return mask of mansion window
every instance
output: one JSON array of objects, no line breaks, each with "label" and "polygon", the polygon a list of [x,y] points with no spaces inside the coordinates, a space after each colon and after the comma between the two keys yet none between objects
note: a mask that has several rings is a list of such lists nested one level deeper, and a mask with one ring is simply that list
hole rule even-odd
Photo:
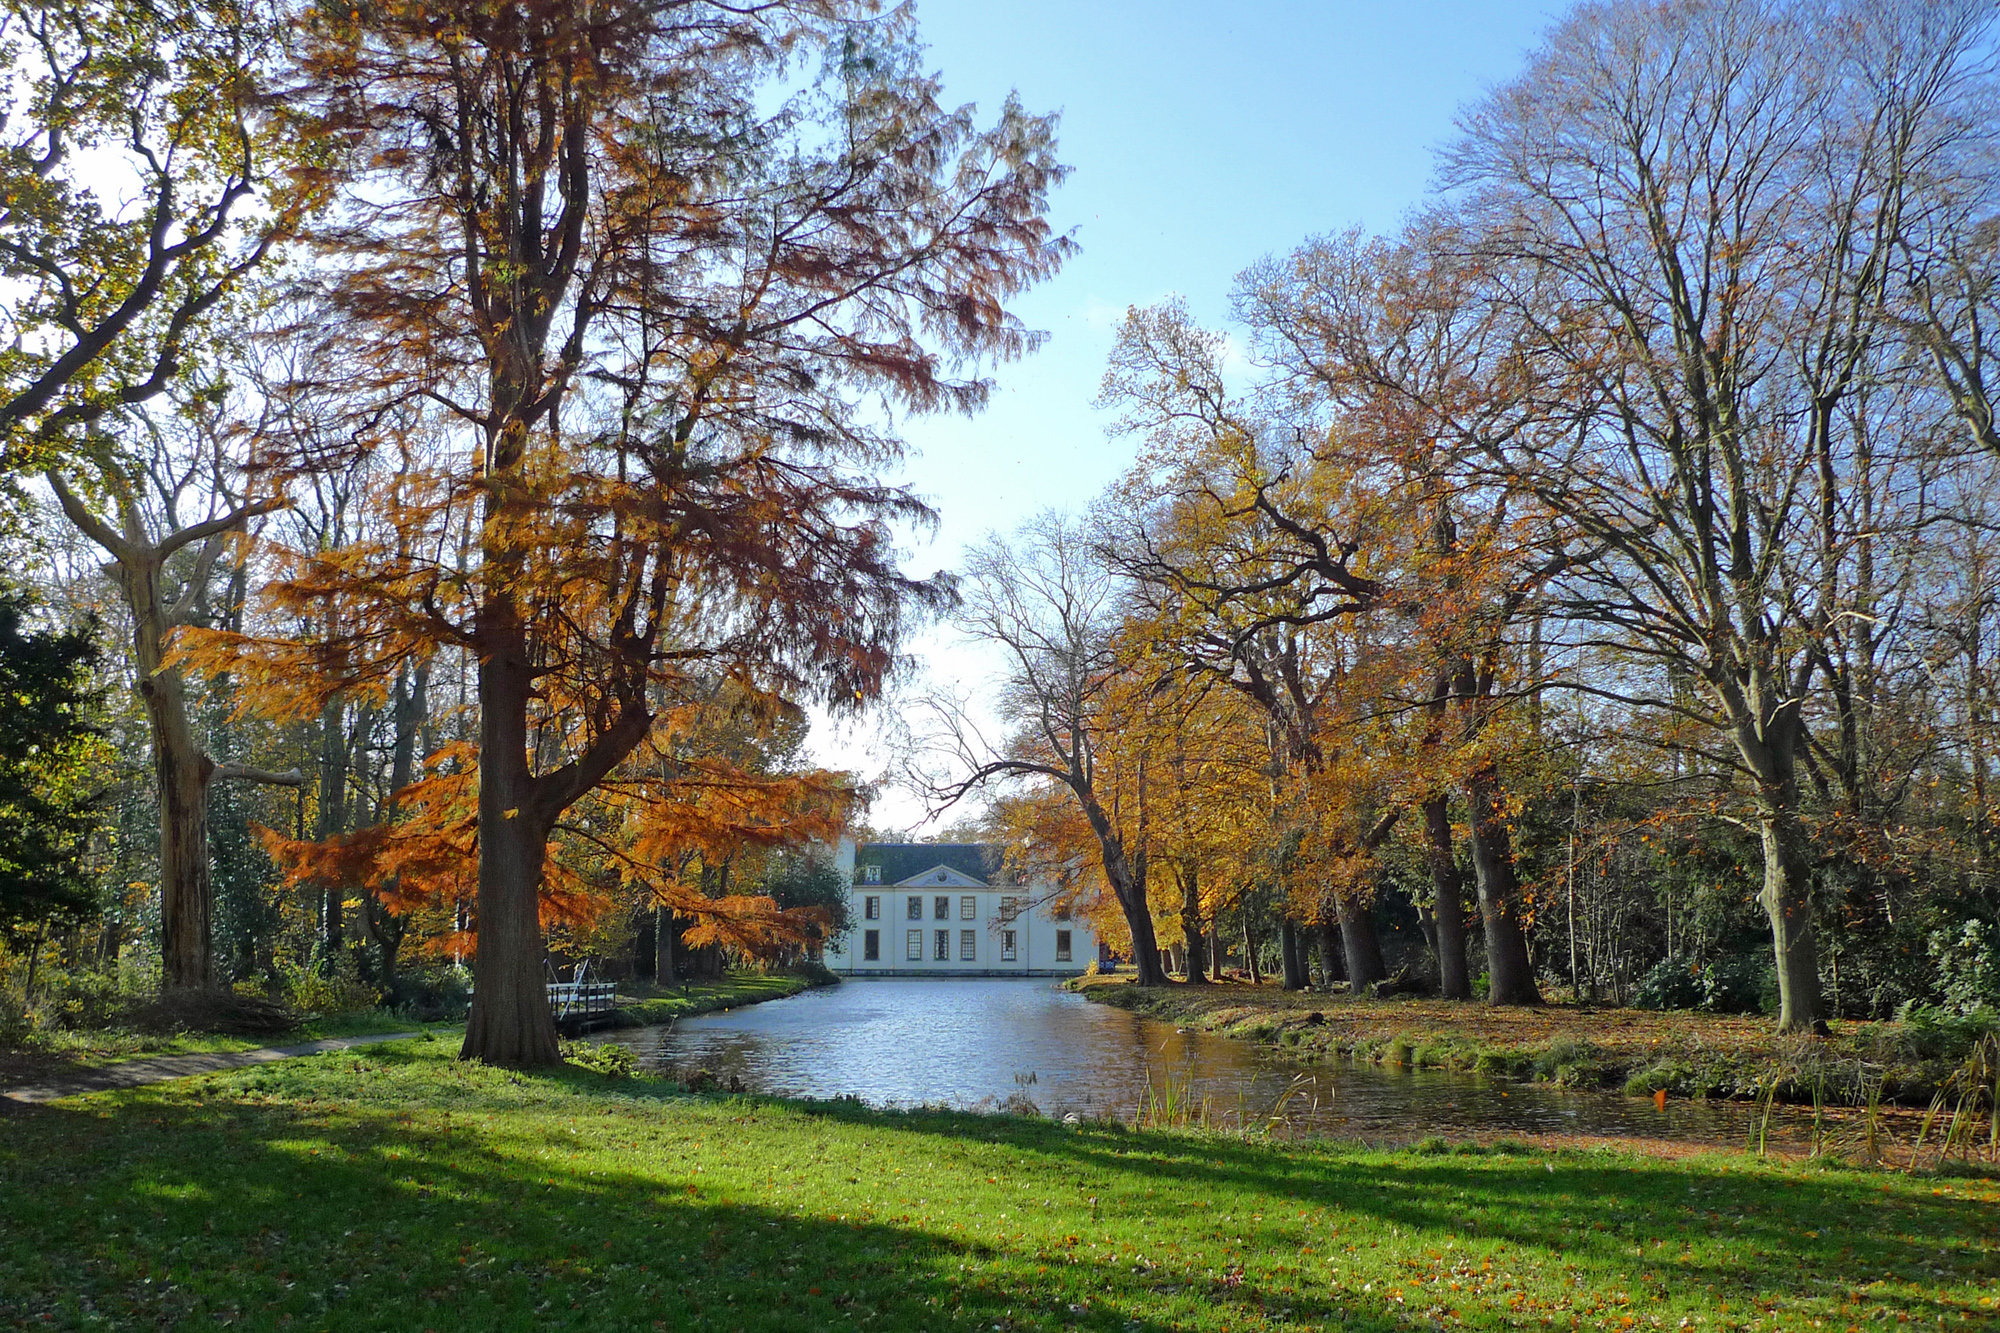
[{"label": "mansion window", "polygon": [[1009,962],[1016,961],[1017,941],[1017,931],[1010,929],[1001,931],[1002,947],[1002,960]]},{"label": "mansion window", "polygon": [[911,920],[923,920],[923,899],[918,896],[911,896],[907,901],[907,918]]},{"label": "mansion window", "polygon": [[911,930],[907,932],[906,951],[906,958],[910,961],[923,961],[923,939],[921,930]]},{"label": "mansion window", "polygon": [[941,929],[934,932],[934,961],[950,961],[950,931]]},{"label": "mansion window", "polygon": [[1066,962],[1071,961],[1072,949],[1072,932],[1068,930],[1057,930],[1056,935],[1056,961]]},{"label": "mansion window", "polygon": [[1000,899],[999,915],[1003,921],[1015,919],[1019,911],[1019,899],[1015,896],[1007,895]]},{"label": "mansion window", "polygon": [[959,916],[961,920],[976,920],[978,915],[976,895],[961,896]]},{"label": "mansion window", "polygon": [[866,930],[864,934],[864,961],[880,961],[880,930]]},{"label": "mansion window", "polygon": [[946,896],[937,896],[934,900],[934,919],[945,920],[950,918],[950,899]]},{"label": "mansion window", "polygon": [[878,920],[880,916],[880,908],[881,900],[879,896],[867,896],[864,900],[864,920]]},{"label": "mansion window", "polygon": [[880,884],[881,866],[874,864],[862,866],[862,882],[868,884]]},{"label": "mansion window", "polygon": [[977,960],[977,930],[961,930],[960,935],[960,960],[970,962]]}]

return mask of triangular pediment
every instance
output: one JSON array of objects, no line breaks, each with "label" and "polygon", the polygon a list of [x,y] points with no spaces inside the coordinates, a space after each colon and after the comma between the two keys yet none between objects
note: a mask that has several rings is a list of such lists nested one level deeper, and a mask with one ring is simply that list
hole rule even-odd
[{"label": "triangular pediment", "polygon": [[954,888],[973,888],[982,889],[988,886],[982,881],[940,863],[914,875],[896,882],[895,887],[916,889],[927,888],[949,889]]}]

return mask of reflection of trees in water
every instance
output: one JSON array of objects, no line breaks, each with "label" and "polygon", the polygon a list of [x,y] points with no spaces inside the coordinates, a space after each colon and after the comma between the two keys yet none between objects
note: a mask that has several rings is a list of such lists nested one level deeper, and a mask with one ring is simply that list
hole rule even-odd
[{"label": "reflection of trees in water", "polygon": [[[851,1095],[882,1105],[952,1105],[962,1109],[1026,1111],[1026,1101],[1047,1116],[1130,1120],[1145,1096],[1147,1081],[1182,1080],[1196,1100],[1208,1098],[1210,1124],[1262,1130],[1278,1115],[1281,1133],[1321,1133],[1397,1143],[1430,1135],[1556,1134],[1742,1144],[1754,1111],[1736,1104],[1671,1102],[1664,1114],[1646,1099],[1496,1082],[1464,1075],[1340,1063],[1301,1065],[1265,1048],[1205,1033],[1191,1032],[1026,982],[946,982],[859,982],[770,1005],[686,1021],[676,1027],[611,1035],[633,1047],[641,1065],[683,1079],[704,1068],[726,1086],[735,1077],[751,1090],[820,1097]],[[1789,1115],[1781,1108],[1772,1132],[1786,1142],[1810,1135],[1810,1112]]]}]

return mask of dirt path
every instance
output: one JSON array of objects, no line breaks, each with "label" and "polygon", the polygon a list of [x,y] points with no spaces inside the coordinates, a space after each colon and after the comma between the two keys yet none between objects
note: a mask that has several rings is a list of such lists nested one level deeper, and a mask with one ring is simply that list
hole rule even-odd
[{"label": "dirt path", "polygon": [[420,1036],[414,1031],[326,1039],[292,1046],[261,1048],[238,1052],[193,1054],[136,1059],[93,1068],[66,1072],[37,1083],[0,1088],[0,1096],[18,1103],[35,1104],[98,1091],[139,1086],[211,1072]]}]

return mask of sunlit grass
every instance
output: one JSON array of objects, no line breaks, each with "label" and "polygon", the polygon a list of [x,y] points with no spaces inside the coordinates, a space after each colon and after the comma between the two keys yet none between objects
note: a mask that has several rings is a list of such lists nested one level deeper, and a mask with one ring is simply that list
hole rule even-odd
[{"label": "sunlit grass", "polygon": [[68,1103],[10,1121],[0,1152],[0,1309],[23,1322],[326,1328],[1056,1329],[1841,1328],[1879,1321],[1987,1328],[2000,1316],[2000,1188],[1994,1182],[1782,1165],[1732,1154],[1662,1162],[1615,1154],[1425,1148],[1401,1153],[1029,1119],[675,1094],[661,1085],[574,1073],[532,1077],[459,1064],[441,1039],[297,1061]]}]

